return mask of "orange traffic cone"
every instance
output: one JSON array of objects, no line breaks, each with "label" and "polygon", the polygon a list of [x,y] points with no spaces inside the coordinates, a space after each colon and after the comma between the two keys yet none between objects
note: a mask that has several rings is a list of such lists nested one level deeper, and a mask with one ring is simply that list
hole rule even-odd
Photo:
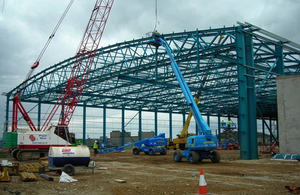
[{"label": "orange traffic cone", "polygon": [[202,167],[200,170],[199,186],[199,193],[197,194],[207,194],[207,189],[206,187],[207,183],[206,183]]}]

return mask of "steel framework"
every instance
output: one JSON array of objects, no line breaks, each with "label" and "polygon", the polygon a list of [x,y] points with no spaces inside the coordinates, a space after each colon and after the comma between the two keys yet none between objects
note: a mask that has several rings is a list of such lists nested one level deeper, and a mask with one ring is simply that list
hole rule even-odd
[{"label": "steel framework", "polygon": [[[257,158],[256,118],[277,118],[276,77],[286,75],[295,75],[300,73],[300,45],[287,40],[248,23],[238,23],[237,26],[212,29],[173,33],[163,35],[173,51],[176,60],[191,91],[195,94],[200,91],[201,95],[201,100],[198,106],[203,115],[228,116],[237,117],[239,121],[239,127],[242,159],[253,159]],[[94,107],[99,107],[159,112],[188,113],[189,109],[175,76],[170,65],[170,60],[164,49],[156,49],[146,44],[149,38],[142,38],[134,40],[127,41],[98,49],[80,100],[78,105],[88,105]],[[71,57],[48,68],[32,76],[27,82],[21,98],[21,102],[35,102],[41,104],[54,104],[65,87],[77,57]],[[13,96],[23,87],[22,83],[7,94],[8,101],[12,101]],[[7,110],[7,121],[9,107]]]}]

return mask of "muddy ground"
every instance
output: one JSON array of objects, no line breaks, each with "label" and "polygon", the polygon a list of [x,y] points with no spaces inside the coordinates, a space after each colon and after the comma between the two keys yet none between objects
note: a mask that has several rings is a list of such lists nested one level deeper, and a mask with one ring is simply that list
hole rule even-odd
[{"label": "muddy ground", "polygon": [[[168,155],[160,155],[150,156],[143,154],[137,155],[133,155],[130,149],[124,152],[99,154],[91,159],[96,161],[96,166],[102,168],[106,166],[107,170],[95,169],[93,174],[91,169],[77,169],[73,178],[79,181],[71,183],[59,183],[60,175],[54,171],[46,172],[46,174],[54,178],[54,181],[49,181],[40,177],[36,172],[37,181],[27,182],[23,182],[19,176],[10,176],[11,182],[0,182],[0,194],[13,194],[4,190],[5,187],[10,190],[25,195],[53,194],[60,195],[64,194],[81,195],[166,195],[188,195],[197,194],[199,185],[199,172],[201,167],[204,171],[204,175],[207,183],[207,189],[210,194],[241,194],[245,195],[252,194],[267,194],[271,195],[286,194],[290,194],[285,188],[285,186],[300,186],[300,165],[298,161],[274,161],[269,154],[260,154],[258,160],[239,160],[240,154],[238,150],[226,150],[220,151],[221,155],[221,163],[214,164],[207,160],[197,164],[191,164],[184,160],[178,164],[172,160],[173,151],[168,151]],[[119,183],[115,179],[125,180],[125,183]],[[5,157],[11,162],[13,159]],[[31,161],[31,163],[37,163],[37,161]]]}]

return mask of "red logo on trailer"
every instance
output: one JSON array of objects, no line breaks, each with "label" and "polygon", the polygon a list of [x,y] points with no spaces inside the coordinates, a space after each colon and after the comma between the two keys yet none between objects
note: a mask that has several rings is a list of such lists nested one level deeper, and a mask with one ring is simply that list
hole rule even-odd
[{"label": "red logo on trailer", "polygon": [[35,136],[34,135],[30,135],[29,138],[31,141],[35,141]]},{"label": "red logo on trailer", "polygon": [[71,149],[62,149],[62,153],[67,153],[71,152]]}]

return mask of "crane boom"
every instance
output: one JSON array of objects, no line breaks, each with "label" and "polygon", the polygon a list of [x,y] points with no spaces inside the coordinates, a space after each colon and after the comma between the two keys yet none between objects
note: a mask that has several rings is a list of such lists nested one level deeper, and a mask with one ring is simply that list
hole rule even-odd
[{"label": "crane boom", "polygon": [[23,118],[27,123],[31,131],[37,131],[37,129],[34,125],[30,117],[23,106],[19,98],[20,97],[22,92],[26,85],[29,78],[30,78],[34,71],[39,65],[39,63],[42,57],[49,45],[55,35],[55,34],[66,15],[74,1],[75,0],[71,0],[68,5],[64,12],[59,21],[52,32],[42,50],[34,64],[32,65],[30,70],[27,75],[19,91],[15,96],[13,99],[12,124],[12,132],[15,132],[18,128],[18,110],[21,113]]},{"label": "crane boom", "polygon": [[96,2],[86,29],[78,51],[76,57],[76,61],[71,73],[69,79],[65,88],[59,97],[56,103],[53,107],[50,113],[42,126],[41,131],[45,131],[50,122],[60,106],[61,106],[61,113],[59,119],[58,125],[68,126],[78,103],[86,83],[89,76],[90,70],[93,63],[97,48],[98,48],[105,26],[110,13],[114,0],[97,0]]}]

